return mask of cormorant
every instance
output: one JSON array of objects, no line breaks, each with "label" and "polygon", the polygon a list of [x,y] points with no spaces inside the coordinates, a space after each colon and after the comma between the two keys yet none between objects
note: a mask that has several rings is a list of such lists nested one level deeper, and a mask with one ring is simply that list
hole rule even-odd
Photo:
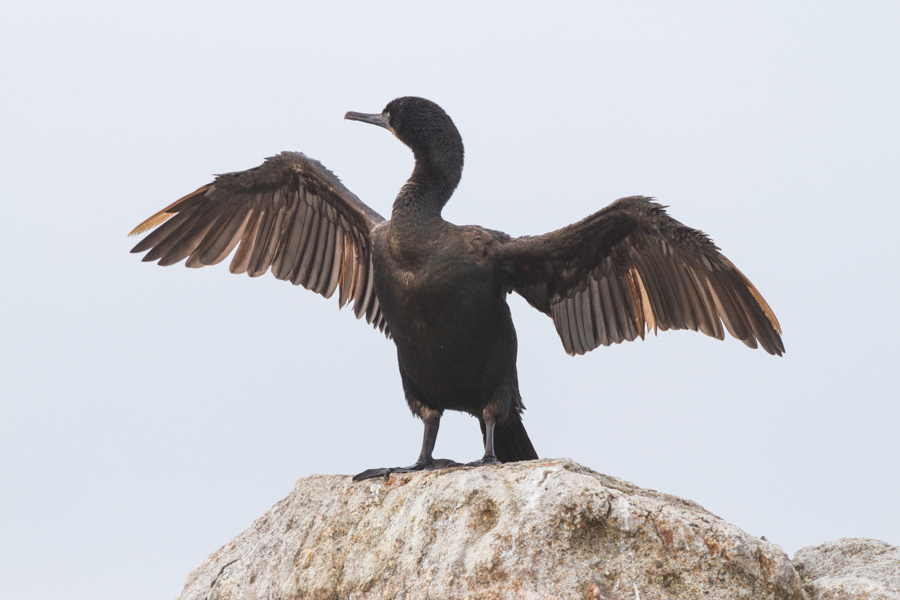
[{"label": "cormorant", "polygon": [[432,453],[444,409],[467,412],[480,419],[485,455],[471,466],[538,458],[522,423],[516,366],[517,338],[505,296],[514,291],[552,318],[567,354],[583,354],[601,345],[635,340],[651,329],[690,329],[723,340],[725,330],[748,345],[780,356],[784,350],[778,320],[759,292],[704,234],[673,219],[651,197],[625,197],[577,223],[544,235],[517,237],[478,226],[458,226],[443,220],[440,213],[461,179],[464,153],[461,136],[448,115],[435,103],[415,96],[393,99],[380,114],[346,113],[345,118],[385,127],[413,151],[416,167],[394,202],[389,222],[362,202],[320,163],[297,152],[284,152],[247,171],[223,174],[149,218],[131,231],[132,236],[159,226],[131,250],[148,253],[142,259],[168,266],[186,259],[188,268],[220,263],[236,248],[229,271],[256,277],[270,269],[276,278],[293,282],[328,298],[338,289],[340,307],[352,301],[354,313],[394,339],[403,386],[409,409],[425,423],[420,458],[410,467],[366,470],[353,479],[449,466],[450,461],[434,461]]}]

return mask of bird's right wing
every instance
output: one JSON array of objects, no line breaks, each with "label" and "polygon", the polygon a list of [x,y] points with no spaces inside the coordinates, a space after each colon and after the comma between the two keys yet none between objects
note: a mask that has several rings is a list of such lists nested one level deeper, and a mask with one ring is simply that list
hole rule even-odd
[{"label": "bird's right wing", "polygon": [[211,183],[182,198],[141,223],[128,235],[137,235],[158,226],[133,248],[132,252],[150,251],[142,259],[167,266],[186,259],[186,266],[195,268],[220,263],[237,247],[229,271],[256,277],[270,269],[275,277],[302,286],[328,298],[339,288],[340,307],[354,300],[354,313],[384,332],[385,324],[373,286],[373,268],[371,250],[371,230],[385,219],[355,196],[324,166],[300,153],[285,152],[268,159],[260,166],[249,170],[220,175]]}]

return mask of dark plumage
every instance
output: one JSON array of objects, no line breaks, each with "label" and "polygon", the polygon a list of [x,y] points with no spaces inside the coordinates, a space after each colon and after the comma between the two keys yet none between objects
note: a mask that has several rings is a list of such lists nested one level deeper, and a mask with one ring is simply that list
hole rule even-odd
[{"label": "dark plumage", "polygon": [[646,197],[625,197],[579,222],[548,234],[516,238],[477,226],[456,226],[441,219],[441,211],[459,182],[463,165],[463,144],[455,125],[441,108],[426,99],[407,97],[391,101],[380,114],[347,113],[346,118],[378,125],[391,131],[415,153],[415,169],[394,203],[390,222],[385,220],[346,189],[328,169],[300,153],[284,152],[253,169],[222,175],[141,223],[131,235],[159,226],[131,251],[149,251],[143,260],[168,265],[185,260],[190,268],[220,263],[237,247],[229,270],[258,277],[270,269],[275,276],[329,297],[338,289],[340,306],[352,301],[355,314],[385,332],[396,344],[404,391],[411,410],[425,422],[425,433],[420,457],[412,467],[368,470],[355,477],[361,479],[399,471],[429,469],[456,463],[431,458],[441,415],[445,409],[467,412],[479,418],[485,444],[485,456],[473,465],[538,458],[521,421],[522,409],[516,370],[517,339],[505,295],[517,291],[533,306],[551,317],[568,354],[583,354],[599,346],[642,338],[649,329],[692,329],[723,340],[725,330],[748,345],[779,356],[784,352],[778,321],[767,303],[744,275],[722,254],[706,235],[669,217],[662,206]]}]

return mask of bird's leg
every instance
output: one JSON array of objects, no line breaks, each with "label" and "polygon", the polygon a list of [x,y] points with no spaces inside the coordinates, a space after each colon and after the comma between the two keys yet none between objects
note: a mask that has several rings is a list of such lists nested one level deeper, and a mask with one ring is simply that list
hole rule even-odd
[{"label": "bird's leg", "polygon": [[408,468],[420,467],[422,469],[433,468],[433,452],[436,442],[437,435],[439,430],[440,416],[433,413],[430,413],[423,417],[424,426],[423,439],[419,457],[414,465]]},{"label": "bird's leg", "polygon": [[498,464],[499,462],[495,454],[494,445],[494,432],[497,418],[493,410],[486,408],[483,412],[483,420],[485,428],[484,441],[485,453],[482,459],[467,464],[467,466],[478,466]]},{"label": "bird's leg", "polygon": [[402,473],[443,468],[462,465],[446,459],[433,460],[433,453],[439,428],[441,413],[433,410],[425,410],[423,415],[424,429],[422,446],[419,457],[413,465],[405,467],[370,469],[356,475],[352,480],[357,481],[380,476],[388,476],[393,473]]}]

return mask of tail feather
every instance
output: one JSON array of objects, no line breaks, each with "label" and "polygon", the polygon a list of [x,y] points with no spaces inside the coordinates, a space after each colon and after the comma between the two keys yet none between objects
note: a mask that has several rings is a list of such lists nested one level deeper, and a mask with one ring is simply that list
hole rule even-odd
[{"label": "tail feather", "polygon": [[[497,459],[503,463],[539,459],[537,454],[524,427],[520,414],[516,410],[511,410],[506,420],[496,424],[494,431],[494,448]],[[484,439],[485,429],[484,420],[479,419]]]}]

